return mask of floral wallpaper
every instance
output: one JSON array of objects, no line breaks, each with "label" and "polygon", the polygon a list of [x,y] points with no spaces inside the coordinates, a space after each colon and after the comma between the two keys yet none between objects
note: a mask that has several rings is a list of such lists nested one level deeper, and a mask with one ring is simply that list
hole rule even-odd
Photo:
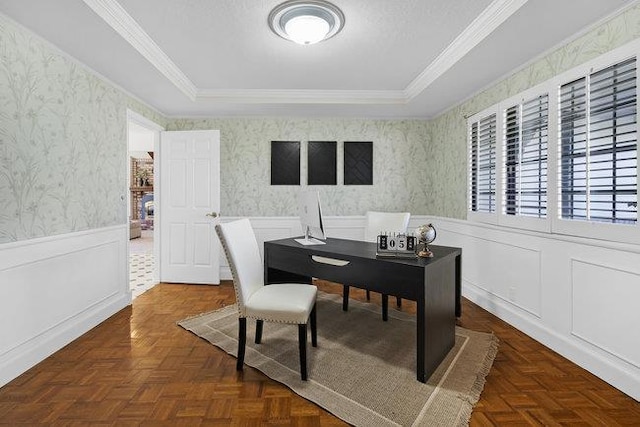
[{"label": "floral wallpaper", "polygon": [[466,218],[467,202],[467,163],[466,152],[467,146],[466,123],[465,118],[581,64],[640,37],[640,3],[632,7],[582,36],[549,54],[460,105],[456,106],[433,120],[429,123],[430,159],[439,159],[435,162],[430,162],[427,170],[435,192],[430,193],[427,202],[429,214],[463,219]]},{"label": "floral wallpaper", "polygon": [[120,197],[125,192],[127,172],[126,111],[128,107],[160,123],[164,121],[163,117],[113,87],[36,36],[0,14],[0,243],[53,235],[125,223],[127,219],[126,200]]},{"label": "floral wallpaper", "polygon": [[[368,210],[384,210],[409,211],[415,214],[427,213],[426,201],[431,190],[430,185],[424,174],[425,160],[428,156],[428,122],[423,120],[307,119],[279,118],[248,118],[244,119],[204,119],[196,120],[184,119],[169,121],[166,130],[220,129],[221,133],[221,214],[229,216],[285,216],[298,214],[298,195],[301,190],[309,188],[317,189],[320,193],[324,215],[362,215]],[[306,141],[316,141],[338,141],[338,186],[306,186]],[[301,164],[303,186],[270,186],[270,148],[272,140],[302,141]],[[372,186],[356,186],[342,185],[343,168],[342,157],[342,146],[344,141],[373,141],[373,153],[374,165]]]},{"label": "floral wallpaper", "polygon": [[[286,118],[208,119],[168,119],[109,84],[32,33],[0,14],[0,243],[66,233],[126,223],[127,219],[125,186],[128,169],[126,150],[126,108],[131,109],[172,130],[189,129],[221,129],[221,210],[223,215],[279,216],[297,214],[297,193],[306,186],[270,186],[270,140],[338,140],[338,186],[318,186],[326,215],[361,215],[368,209],[407,210],[413,213],[458,218],[466,218],[466,124],[465,117],[640,36],[640,4],[631,8],[458,106],[431,120],[301,119]],[[341,143],[349,140],[374,142],[374,186],[343,186],[342,182]],[[306,154],[303,143],[302,176],[306,176]]]}]

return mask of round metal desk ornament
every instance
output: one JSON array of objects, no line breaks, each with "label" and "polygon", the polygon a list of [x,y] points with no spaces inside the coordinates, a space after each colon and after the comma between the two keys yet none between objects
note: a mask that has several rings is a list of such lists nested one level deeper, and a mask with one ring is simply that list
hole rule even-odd
[{"label": "round metal desk ornament", "polygon": [[419,257],[427,258],[434,257],[433,252],[429,251],[428,245],[433,242],[436,238],[437,233],[435,227],[431,224],[425,224],[416,228],[416,236],[418,237],[419,247],[418,253],[417,253]]}]

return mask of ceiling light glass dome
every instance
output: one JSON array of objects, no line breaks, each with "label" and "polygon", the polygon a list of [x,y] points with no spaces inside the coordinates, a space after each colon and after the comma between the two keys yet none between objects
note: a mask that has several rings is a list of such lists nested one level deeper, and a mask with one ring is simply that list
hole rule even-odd
[{"label": "ceiling light glass dome", "polygon": [[273,32],[286,39],[304,45],[313,44],[330,38],[339,32],[344,25],[344,16],[341,10],[331,3],[324,1],[305,1],[293,0],[281,4],[272,10],[268,19],[269,25]]}]

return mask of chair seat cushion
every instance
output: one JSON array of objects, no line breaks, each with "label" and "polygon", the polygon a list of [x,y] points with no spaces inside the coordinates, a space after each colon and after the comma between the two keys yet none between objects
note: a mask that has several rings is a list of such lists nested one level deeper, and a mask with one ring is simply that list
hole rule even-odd
[{"label": "chair seat cushion", "polygon": [[246,308],[245,312],[247,317],[273,322],[300,324],[307,323],[310,313],[315,303],[316,299],[317,290],[316,286],[304,284],[274,284],[262,287],[252,294],[246,304]]}]

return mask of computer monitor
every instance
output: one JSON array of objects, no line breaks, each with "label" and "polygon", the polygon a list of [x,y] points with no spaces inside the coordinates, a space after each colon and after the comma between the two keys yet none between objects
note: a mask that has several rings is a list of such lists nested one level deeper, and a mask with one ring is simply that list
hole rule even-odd
[{"label": "computer monitor", "polygon": [[300,219],[303,231],[306,236],[302,239],[296,239],[297,242],[303,245],[315,245],[324,244],[325,237],[321,206],[320,202],[319,193],[316,191],[304,191],[300,197]]}]

